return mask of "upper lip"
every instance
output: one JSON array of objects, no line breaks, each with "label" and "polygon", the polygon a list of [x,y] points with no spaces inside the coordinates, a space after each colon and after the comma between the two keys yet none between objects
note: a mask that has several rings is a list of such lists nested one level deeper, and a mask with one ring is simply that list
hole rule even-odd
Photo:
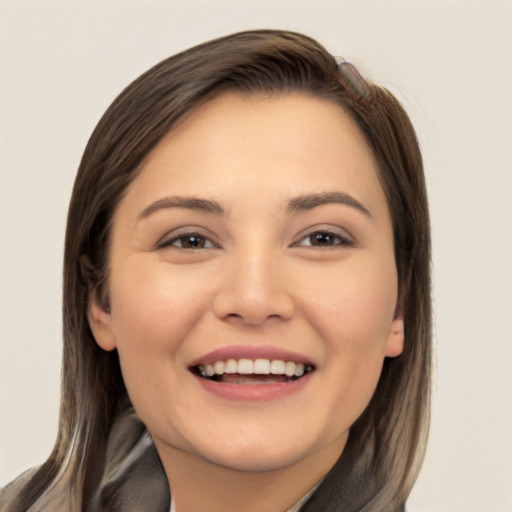
[{"label": "upper lip", "polygon": [[211,364],[217,361],[232,359],[262,359],[292,361],[298,363],[302,363],[306,365],[315,366],[313,361],[309,358],[305,356],[292,351],[273,346],[249,346],[236,345],[232,346],[228,346],[216,349],[195,359],[189,366],[192,367],[203,365]]}]

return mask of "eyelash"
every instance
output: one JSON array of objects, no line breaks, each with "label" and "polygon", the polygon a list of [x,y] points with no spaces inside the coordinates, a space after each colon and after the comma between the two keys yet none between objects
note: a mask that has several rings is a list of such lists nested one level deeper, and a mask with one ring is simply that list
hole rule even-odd
[{"label": "eyelash", "polygon": [[[319,229],[309,233],[301,238],[298,242],[292,244],[292,247],[309,247],[330,248],[339,246],[352,247],[356,244],[349,238],[328,230],[323,230]],[[157,248],[162,248],[173,247],[182,250],[192,250],[213,249],[221,247],[202,234],[193,232],[178,235],[159,244]],[[320,241],[321,237],[329,243],[323,244],[315,245],[315,238],[312,237],[316,237],[316,242]],[[182,245],[186,241],[193,243],[188,246]],[[309,239],[309,243],[305,244],[301,242]],[[199,246],[194,246],[194,244],[199,244]]]},{"label": "eyelash", "polygon": [[[352,247],[356,244],[349,238],[345,236],[338,234],[328,230],[319,229],[309,233],[301,238],[298,242],[293,244],[293,246],[302,247],[309,247],[330,248],[339,246]],[[315,245],[313,241],[313,237],[317,237],[317,242],[320,237],[334,243],[330,243],[323,245]],[[308,244],[303,244],[302,241],[309,239],[310,243]]]},{"label": "eyelash", "polygon": [[[158,248],[164,248],[171,247],[182,250],[199,250],[206,249],[219,248],[219,245],[213,242],[207,237],[199,233],[191,232],[189,233],[183,233],[162,242],[158,246]],[[202,242],[203,246],[197,247],[190,246],[188,247],[182,245],[185,240],[191,241],[193,238],[197,241]],[[181,242],[181,245],[177,245],[177,242]],[[204,244],[209,244],[205,248]]]}]

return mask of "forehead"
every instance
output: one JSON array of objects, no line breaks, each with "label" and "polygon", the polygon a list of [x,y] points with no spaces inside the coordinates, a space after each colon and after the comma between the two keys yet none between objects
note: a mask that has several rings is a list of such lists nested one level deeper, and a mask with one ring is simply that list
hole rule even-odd
[{"label": "forehead", "polygon": [[382,194],[377,174],[378,168],[370,148],[355,121],[339,106],[329,101],[298,93],[276,96],[249,96],[236,93],[225,93],[200,106],[167,134],[148,157],[128,191],[128,196],[136,192],[147,201],[154,200],[156,195],[164,193],[214,195],[220,198],[234,188],[243,186],[256,197],[256,191],[278,197],[279,193],[290,195],[335,189],[360,194],[360,199],[365,199],[364,195]]}]

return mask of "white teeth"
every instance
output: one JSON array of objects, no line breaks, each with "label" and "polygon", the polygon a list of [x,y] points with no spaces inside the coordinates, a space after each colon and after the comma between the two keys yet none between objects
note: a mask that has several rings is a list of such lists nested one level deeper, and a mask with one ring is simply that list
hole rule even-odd
[{"label": "white teeth", "polygon": [[285,373],[285,362],[281,360],[273,360],[271,363],[270,369],[270,373],[271,373],[275,375],[281,375]]},{"label": "white teeth", "polygon": [[254,374],[257,375],[285,375],[288,377],[300,377],[313,369],[309,366],[291,361],[262,359],[251,360],[251,359],[229,359],[225,361],[220,360],[211,364],[201,365],[197,368],[203,377],[212,377],[215,375],[232,374],[236,373],[246,375]]},{"label": "white teeth", "polygon": [[238,371],[237,373],[241,374],[248,375],[253,373],[254,365],[253,361],[249,359],[240,359],[238,362]]},{"label": "white teeth", "polygon": [[258,359],[254,361],[254,368],[253,373],[263,375],[269,375],[270,373],[270,368],[271,364],[269,360],[267,359]]},{"label": "white teeth", "polygon": [[213,366],[214,370],[214,373],[217,375],[222,375],[225,371],[225,365],[224,361],[216,361]]},{"label": "white teeth", "polygon": [[236,360],[234,359],[230,359],[226,361],[225,368],[224,372],[228,374],[233,374],[237,373],[238,369],[238,364]]},{"label": "white teeth", "polygon": [[285,367],[285,372],[284,372],[286,376],[291,377],[295,374],[295,370],[296,366],[294,362],[286,362]]}]

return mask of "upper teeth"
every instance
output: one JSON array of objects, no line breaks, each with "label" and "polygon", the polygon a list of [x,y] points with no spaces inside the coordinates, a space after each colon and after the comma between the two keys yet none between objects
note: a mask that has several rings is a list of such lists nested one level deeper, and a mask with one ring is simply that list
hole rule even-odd
[{"label": "upper teeth", "polygon": [[248,375],[252,374],[263,375],[285,375],[289,377],[299,377],[312,368],[306,366],[302,363],[296,363],[292,361],[261,359],[252,360],[250,359],[229,359],[225,361],[220,360],[211,364],[199,365],[199,370],[202,375],[210,377],[214,375],[235,374],[235,373]]}]

